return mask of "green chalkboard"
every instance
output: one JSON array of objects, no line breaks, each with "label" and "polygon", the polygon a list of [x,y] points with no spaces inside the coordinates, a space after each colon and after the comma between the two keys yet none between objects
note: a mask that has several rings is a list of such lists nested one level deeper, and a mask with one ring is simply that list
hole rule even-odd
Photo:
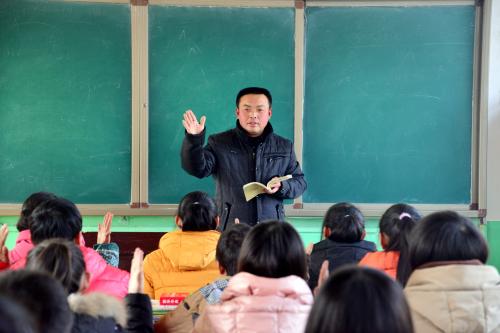
[{"label": "green chalkboard", "polygon": [[473,62],[475,17],[475,6],[430,6],[426,7],[392,7],[308,8],[306,12],[306,64],[304,130],[304,169],[309,185],[303,201],[311,203],[347,201],[362,203],[390,203],[404,201],[412,203],[466,204],[471,202],[471,137]]},{"label": "green chalkboard", "polygon": [[214,185],[211,178],[201,180],[189,175],[180,166],[180,147],[185,133],[181,123],[183,112],[190,107],[198,116],[207,115],[207,135],[235,127],[235,97],[239,89],[250,86],[264,86],[273,93],[273,114],[271,122],[277,134],[293,139],[294,61],[294,8],[188,8],[150,5],[149,10],[149,85],[150,89],[149,158],[149,202],[154,203],[177,203],[185,193],[199,189],[214,194]]},{"label": "green chalkboard", "polygon": [[41,190],[54,192],[78,203],[130,203],[131,180],[131,73],[130,10],[128,5],[76,3],[53,1],[1,0],[0,5],[0,203],[21,203],[30,193]]}]

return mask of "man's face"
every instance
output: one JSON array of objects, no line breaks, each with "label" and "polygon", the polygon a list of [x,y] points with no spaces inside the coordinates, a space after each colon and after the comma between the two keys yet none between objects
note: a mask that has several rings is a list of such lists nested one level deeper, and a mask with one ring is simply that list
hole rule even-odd
[{"label": "man's face", "polygon": [[249,94],[241,97],[236,112],[237,117],[241,126],[245,129],[249,136],[253,137],[257,137],[261,135],[267,125],[272,114],[272,109],[269,105],[269,102],[266,96],[262,94]]}]

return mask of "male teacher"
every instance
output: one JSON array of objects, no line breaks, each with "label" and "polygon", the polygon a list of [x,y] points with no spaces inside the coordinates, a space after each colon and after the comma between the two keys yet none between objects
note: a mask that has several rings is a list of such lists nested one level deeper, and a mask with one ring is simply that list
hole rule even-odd
[{"label": "male teacher", "polygon": [[[237,218],[242,223],[253,225],[266,220],[285,220],[283,199],[290,199],[300,196],[307,187],[302,171],[295,155],[292,142],[274,133],[269,120],[272,114],[272,96],[266,88],[250,87],[240,91],[236,98],[236,127],[227,131],[209,136],[207,145],[203,147],[205,135],[205,125],[206,117],[202,116],[200,122],[191,110],[185,111],[182,122],[186,132],[181,151],[182,168],[192,175],[201,178],[212,175],[216,183],[216,201],[218,206],[222,231]],[[256,181],[265,184],[275,177],[279,177],[292,174],[292,178],[282,182],[277,182],[271,189],[247,202],[242,188],[245,184]]]}]

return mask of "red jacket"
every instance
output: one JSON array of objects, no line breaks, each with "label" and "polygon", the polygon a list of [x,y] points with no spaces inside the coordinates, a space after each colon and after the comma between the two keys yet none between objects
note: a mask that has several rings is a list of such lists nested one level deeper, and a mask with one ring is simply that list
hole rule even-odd
[{"label": "red jacket", "polygon": [[362,266],[367,266],[373,268],[384,271],[386,273],[394,279],[396,279],[397,268],[400,254],[399,251],[382,251],[376,252],[367,253],[358,264]]},{"label": "red jacket", "polygon": [[[87,271],[90,275],[89,286],[86,292],[99,291],[103,293],[121,298],[125,297],[128,292],[129,273],[109,265],[106,262],[94,249],[83,246],[80,246],[85,262]],[[20,233],[14,249],[18,248],[17,254],[24,254],[24,257],[20,257],[17,261],[10,266],[11,269],[20,269],[25,267],[26,263],[27,254],[33,246],[30,236],[27,238],[24,232],[22,238]],[[19,242],[21,238],[23,242]],[[29,230],[26,230],[29,234]]]}]

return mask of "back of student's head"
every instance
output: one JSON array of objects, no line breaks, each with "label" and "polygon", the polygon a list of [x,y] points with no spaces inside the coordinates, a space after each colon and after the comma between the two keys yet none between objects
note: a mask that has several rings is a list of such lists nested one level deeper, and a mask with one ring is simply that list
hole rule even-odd
[{"label": "back of student's head", "polygon": [[367,267],[351,266],[344,266],[333,273],[322,287],[311,310],[305,333],[363,333],[367,332],[376,333],[412,333],[413,329],[410,311],[401,286],[384,273]]},{"label": "back of student's head", "polygon": [[80,213],[75,205],[70,201],[63,198],[57,198],[48,200],[39,205],[33,212],[30,221],[31,238],[34,244],[38,244],[44,240],[52,238],[61,238],[73,241],[82,229],[82,219]]},{"label": "back of student's head", "polygon": [[35,333],[33,321],[29,312],[20,305],[14,300],[12,300],[6,297],[0,296],[0,333]]},{"label": "back of student's head", "polygon": [[70,332],[73,321],[73,316],[67,301],[67,296],[61,284],[51,276],[42,272],[27,270],[16,270],[5,272],[0,274],[0,295],[7,297],[14,300],[25,308],[32,316],[36,331],[42,333],[52,333],[57,332],[63,333]]},{"label": "back of student's head", "polygon": [[396,277],[400,282],[408,278],[408,277],[411,272],[409,268],[408,257],[409,259],[409,238],[413,229],[421,218],[420,213],[413,207],[409,205],[401,203],[398,203],[388,208],[381,217],[379,224],[379,228],[382,238],[382,244],[385,251],[398,251],[400,255],[398,264]]},{"label": "back of student's head", "polygon": [[250,225],[244,224],[234,224],[225,229],[219,238],[216,249],[216,259],[226,272],[227,275],[231,276],[237,274],[237,264],[240,251],[244,238],[251,229]]},{"label": "back of student's head", "polygon": [[79,291],[82,279],[85,273],[85,263],[83,255],[79,247],[73,242],[58,238],[43,241],[30,251],[25,268],[45,272],[57,279],[64,287],[68,295]]},{"label": "back of student's head", "polygon": [[189,193],[182,198],[178,208],[177,216],[182,220],[182,231],[205,231],[217,229],[217,208],[215,202],[207,193],[199,191]]},{"label": "back of student's head", "polygon": [[301,238],[293,226],[286,222],[274,221],[269,221],[257,225],[248,233],[243,242],[238,261],[238,272],[246,272],[263,277],[278,278],[294,275],[306,279],[307,275],[307,268],[305,250]]},{"label": "back of student's head", "polygon": [[16,226],[19,232],[21,231],[29,229],[29,219],[31,215],[35,208],[43,202],[57,197],[53,193],[45,192],[37,192],[30,195],[24,202],[22,206],[20,216]]},{"label": "back of student's head", "polygon": [[364,216],[358,208],[349,203],[342,202],[334,205],[329,208],[324,218],[323,225],[323,230],[326,228],[330,229],[330,235],[328,238],[333,241],[339,242],[350,243],[357,242],[362,240],[365,232],[364,225]]},{"label": "back of student's head", "polygon": [[422,219],[415,228],[410,238],[409,251],[409,258],[411,270],[412,271],[425,264],[433,262],[476,260],[486,263],[488,256],[488,247],[484,238],[476,226],[468,219],[452,211],[444,211],[431,214]]}]

